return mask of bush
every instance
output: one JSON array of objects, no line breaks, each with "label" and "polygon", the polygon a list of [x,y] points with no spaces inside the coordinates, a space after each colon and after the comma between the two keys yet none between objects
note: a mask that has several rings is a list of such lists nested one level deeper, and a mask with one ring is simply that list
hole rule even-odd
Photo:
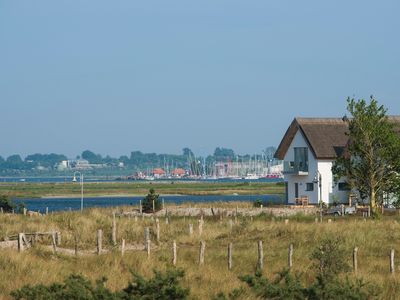
[{"label": "bush", "polygon": [[154,271],[154,277],[147,280],[139,275],[134,273],[134,282],[129,283],[128,287],[123,290],[119,295],[120,299],[167,299],[186,299],[189,294],[189,289],[183,288],[179,285],[179,279],[184,277],[184,270],[168,270],[164,273]]},{"label": "bush", "polygon": [[34,286],[27,285],[18,290],[12,292],[11,295],[14,299],[23,300],[35,300],[39,299],[48,300],[69,299],[92,300],[98,299],[105,300],[154,299],[162,300],[175,299],[177,300],[186,299],[189,294],[189,290],[180,286],[179,281],[184,275],[183,270],[168,270],[164,273],[154,271],[154,278],[146,279],[137,274],[133,274],[133,281],[129,283],[127,287],[121,291],[113,292],[105,287],[106,278],[96,281],[95,286],[86,278],[81,275],[71,275],[61,283],[54,283],[49,286],[41,285],[41,284]]},{"label": "bush", "polygon": [[[352,299],[356,300],[369,299],[377,297],[379,293],[376,287],[364,282],[360,278],[352,282],[347,276],[344,280],[337,277],[330,278],[329,280],[318,275],[315,282],[308,287],[302,283],[300,274],[293,275],[287,270],[282,270],[273,281],[270,281],[260,273],[256,273],[253,277],[249,275],[239,278],[243,281],[247,283],[253,293],[260,299],[280,299],[284,300],[289,299],[329,300],[340,299]],[[215,299],[230,299],[221,297]]]},{"label": "bush", "polygon": [[348,272],[350,269],[350,267],[346,261],[346,255],[345,251],[343,247],[344,240],[339,237],[334,237],[330,235],[326,235],[321,241],[320,247],[314,250],[311,255],[311,259],[313,259],[316,261],[314,266],[318,273],[322,278],[330,278],[344,272]]},{"label": "bush", "polygon": [[15,205],[14,203],[8,196],[4,195],[0,195],[0,206],[3,210],[5,212],[12,212],[13,209],[15,209]]},{"label": "bush", "polygon": [[[155,193],[155,191],[152,187],[149,191],[149,194],[143,199],[142,204],[142,208],[143,212],[148,213],[156,212],[160,210],[161,210],[161,202],[159,199],[159,195]],[[153,200],[154,202],[154,208],[155,210],[153,212]]]},{"label": "bush", "polygon": [[263,201],[260,199],[258,199],[253,202],[253,207],[261,207],[262,204],[263,206]]}]

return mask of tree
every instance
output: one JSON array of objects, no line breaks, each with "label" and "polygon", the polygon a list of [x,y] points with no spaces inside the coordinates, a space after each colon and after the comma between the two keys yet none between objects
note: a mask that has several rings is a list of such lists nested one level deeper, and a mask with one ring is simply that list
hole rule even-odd
[{"label": "tree", "polygon": [[[143,199],[142,204],[142,208],[143,212],[147,213],[156,212],[160,210],[161,208],[161,204],[159,198],[159,194],[156,194],[154,189],[152,187],[149,191],[149,194]],[[153,201],[154,203],[154,212],[153,209]]]},{"label": "tree", "polygon": [[4,195],[0,195],[0,206],[3,210],[5,212],[11,212],[14,208],[15,210],[15,205],[11,199],[8,196]]},{"label": "tree", "polygon": [[86,160],[93,164],[101,164],[102,162],[102,156],[100,154],[96,154],[89,150],[85,150],[84,152],[83,150],[81,157]]},{"label": "tree", "polygon": [[6,161],[3,165],[8,169],[23,169],[24,167],[24,165],[23,160],[22,160],[20,155],[16,154],[8,157]]},{"label": "tree", "polygon": [[371,96],[369,104],[364,99],[358,100],[348,98],[347,103],[348,103],[347,110],[351,114],[351,118],[344,118],[348,123],[348,133],[349,139],[347,147],[335,163],[332,169],[336,180],[344,176],[349,183],[351,188],[358,190],[362,198],[366,198],[369,200],[371,209],[373,213],[377,213],[378,204],[382,203],[384,193],[393,192],[392,188],[397,180],[400,169],[400,139],[395,130],[396,124],[389,119],[386,114],[387,111],[383,105],[379,106],[377,101]]}]

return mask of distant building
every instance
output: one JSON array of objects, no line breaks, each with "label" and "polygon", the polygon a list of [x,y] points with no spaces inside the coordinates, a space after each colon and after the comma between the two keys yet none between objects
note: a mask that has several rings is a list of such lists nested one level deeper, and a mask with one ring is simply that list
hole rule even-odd
[{"label": "distant building", "polygon": [[160,178],[166,175],[166,172],[161,168],[155,168],[152,173],[155,178]]},{"label": "distant building", "polygon": [[175,169],[171,172],[171,176],[175,177],[179,177],[177,178],[185,176],[187,174],[185,170],[181,168],[177,168]]}]

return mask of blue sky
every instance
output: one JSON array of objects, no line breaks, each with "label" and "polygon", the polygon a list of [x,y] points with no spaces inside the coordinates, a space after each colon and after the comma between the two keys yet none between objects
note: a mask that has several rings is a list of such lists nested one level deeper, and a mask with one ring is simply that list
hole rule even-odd
[{"label": "blue sky", "polygon": [[97,153],[118,156],[136,150],[148,152],[180,153],[186,145],[199,154],[211,153],[216,146],[233,148],[239,153],[255,153],[270,145],[277,145],[294,116],[344,116],[347,97],[367,98],[372,94],[394,114],[400,114],[400,31],[400,1],[214,1],[124,1],[0,0],[0,155],[57,152],[73,157],[87,148]]}]

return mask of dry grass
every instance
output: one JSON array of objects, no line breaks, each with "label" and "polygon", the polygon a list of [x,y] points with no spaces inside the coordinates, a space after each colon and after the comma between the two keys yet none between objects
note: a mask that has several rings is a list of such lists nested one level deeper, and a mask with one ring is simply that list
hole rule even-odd
[{"label": "dry grass", "polygon": [[[313,249],[317,247],[320,239],[327,234],[342,237],[348,254],[347,261],[351,264],[352,250],[356,245],[359,249],[359,276],[382,287],[382,299],[396,299],[400,291],[400,283],[398,275],[389,275],[389,253],[392,248],[400,254],[400,225],[396,217],[386,217],[379,221],[369,220],[365,222],[360,218],[338,218],[331,223],[315,224],[314,217],[299,216],[292,218],[287,226],[280,218],[273,219],[269,216],[259,216],[252,221],[241,217],[231,230],[228,219],[223,220],[206,218],[202,237],[198,237],[197,218],[172,218],[170,224],[166,225],[163,218],[160,219],[161,231],[161,240],[159,245],[152,239],[152,244],[157,247],[152,253],[151,258],[147,260],[146,253],[140,251],[128,252],[122,257],[117,247],[105,255],[79,257],[56,255],[42,246],[37,246],[22,253],[18,253],[14,250],[0,249],[0,294],[6,299],[9,292],[26,284],[49,283],[62,280],[71,273],[81,273],[93,280],[106,275],[108,288],[117,289],[123,288],[131,277],[131,270],[150,277],[153,269],[161,270],[171,267],[172,252],[171,247],[173,239],[178,242],[178,266],[184,269],[186,274],[183,284],[191,289],[191,296],[196,299],[210,299],[220,291],[227,292],[244,285],[238,280],[238,275],[254,273],[257,259],[257,240],[264,240],[265,265],[264,272],[269,278],[287,265],[287,250],[290,243],[294,243],[294,271],[304,272],[306,281],[313,277],[312,261],[308,258]],[[62,247],[73,248],[75,233],[79,236],[79,248],[84,249],[95,249],[96,230],[102,228],[104,232],[104,247],[111,249],[111,209],[91,209],[82,214],[78,212],[68,212],[39,217],[27,217],[16,215],[0,215],[0,239],[23,232],[58,230],[62,232]],[[142,242],[144,227],[155,228],[155,222],[150,219],[137,219],[122,218],[117,220],[119,241],[123,238],[129,243]],[[206,257],[204,266],[197,265],[200,239],[206,241]],[[227,246],[231,241],[234,245],[233,256],[234,266],[232,272],[227,269]],[[194,224],[194,235],[189,237],[188,230],[188,223]],[[249,294],[242,297],[252,299]]]}]

